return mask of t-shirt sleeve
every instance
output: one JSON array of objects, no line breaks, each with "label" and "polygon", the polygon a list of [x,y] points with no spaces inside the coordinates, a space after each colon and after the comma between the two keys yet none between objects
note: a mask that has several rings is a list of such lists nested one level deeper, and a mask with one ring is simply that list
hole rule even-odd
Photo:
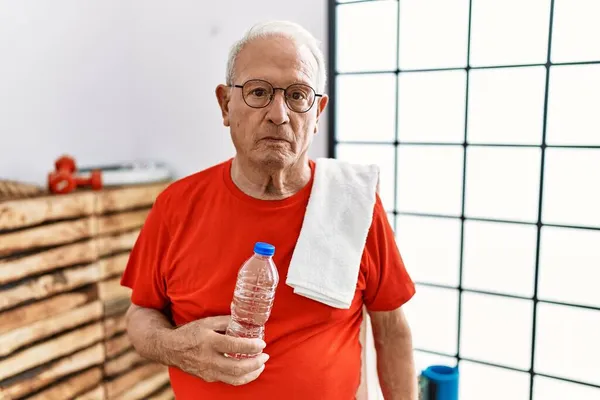
[{"label": "t-shirt sleeve", "polygon": [[121,278],[121,285],[132,288],[131,302],[141,307],[165,310],[169,301],[166,291],[164,269],[165,258],[170,245],[170,235],[164,220],[162,207],[157,200],[147,217],[130,254],[126,268]]},{"label": "t-shirt sleeve", "polygon": [[405,267],[404,263],[396,243],[394,234],[379,196],[377,195],[372,221],[365,248],[367,260],[367,267],[366,286],[364,294],[364,303],[369,311],[391,311],[401,306],[413,297],[415,293],[415,286]]}]

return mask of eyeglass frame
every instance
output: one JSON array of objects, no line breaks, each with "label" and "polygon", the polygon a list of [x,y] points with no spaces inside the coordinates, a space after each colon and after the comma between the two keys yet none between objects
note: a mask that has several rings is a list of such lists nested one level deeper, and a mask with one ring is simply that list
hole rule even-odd
[{"label": "eyeglass frame", "polygon": [[[230,84],[227,86],[234,88],[238,88],[242,89],[242,98],[247,106],[256,109],[260,109],[268,107],[273,101],[275,94],[277,90],[282,90],[284,97],[284,101],[287,108],[296,113],[303,114],[311,110],[316,102],[317,96],[322,98],[325,94],[318,94],[315,89],[311,86],[303,83],[295,83],[290,85],[286,88],[275,87],[269,82],[265,80],[261,79],[249,79],[241,85],[235,84]],[[257,81],[266,83],[273,88],[273,92],[268,103],[261,107],[257,107],[249,105],[244,95],[243,90],[244,86],[248,83],[253,81]],[[312,104],[304,111],[297,111],[291,108],[287,102],[286,91],[291,87],[296,85],[301,85],[310,88],[314,94],[314,98]]]}]

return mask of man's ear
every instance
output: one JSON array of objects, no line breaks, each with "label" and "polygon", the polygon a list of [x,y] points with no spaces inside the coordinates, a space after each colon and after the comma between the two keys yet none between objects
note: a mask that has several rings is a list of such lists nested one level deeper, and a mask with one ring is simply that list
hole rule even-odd
[{"label": "man's ear", "polygon": [[323,95],[322,97],[318,98],[317,107],[317,121],[315,125],[315,128],[314,133],[316,134],[318,130],[318,121],[322,112],[323,112],[327,105],[329,99],[327,95]]},{"label": "man's ear", "polygon": [[223,121],[223,125],[227,127],[231,126],[230,125],[229,112],[230,91],[228,86],[222,84],[217,86],[215,93],[222,113]]}]

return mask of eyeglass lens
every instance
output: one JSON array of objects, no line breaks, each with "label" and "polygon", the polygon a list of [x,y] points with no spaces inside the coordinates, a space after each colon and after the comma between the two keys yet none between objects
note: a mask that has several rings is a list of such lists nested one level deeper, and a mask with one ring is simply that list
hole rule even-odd
[{"label": "eyeglass lens", "polygon": [[[260,80],[252,80],[245,83],[243,87],[243,97],[248,106],[256,108],[262,108],[267,106],[271,101],[274,95],[274,88],[270,83]],[[302,84],[295,84],[288,87],[285,91],[285,99],[289,108],[297,112],[304,112],[312,107],[315,97],[315,92],[310,86]]]}]

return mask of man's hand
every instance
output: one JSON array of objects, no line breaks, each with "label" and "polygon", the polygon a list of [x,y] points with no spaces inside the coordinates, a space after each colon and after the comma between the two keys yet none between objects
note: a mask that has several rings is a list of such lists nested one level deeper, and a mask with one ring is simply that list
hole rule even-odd
[{"label": "man's hand", "polygon": [[218,332],[225,332],[231,316],[221,316],[205,318],[174,328],[164,314],[155,309],[141,307],[132,304],[127,313],[127,332],[134,347],[139,354],[146,358],[168,366],[173,366],[198,377],[208,382],[218,381],[233,385],[241,385],[254,381],[262,372],[269,355],[263,353],[253,358],[239,360],[225,357],[224,353],[256,354],[261,352],[265,345],[264,341],[257,339],[237,338],[228,336]]},{"label": "man's hand", "polygon": [[256,379],[262,372],[269,357],[266,353],[262,353],[255,357],[240,360],[225,357],[223,353],[232,353],[253,354],[260,353],[265,346],[264,340],[256,339],[237,338],[218,333],[226,330],[230,316],[218,316],[206,318],[191,322],[171,331],[167,340],[171,349],[170,360],[172,364],[188,373],[199,377],[208,382],[218,381],[233,385],[244,385]]}]

